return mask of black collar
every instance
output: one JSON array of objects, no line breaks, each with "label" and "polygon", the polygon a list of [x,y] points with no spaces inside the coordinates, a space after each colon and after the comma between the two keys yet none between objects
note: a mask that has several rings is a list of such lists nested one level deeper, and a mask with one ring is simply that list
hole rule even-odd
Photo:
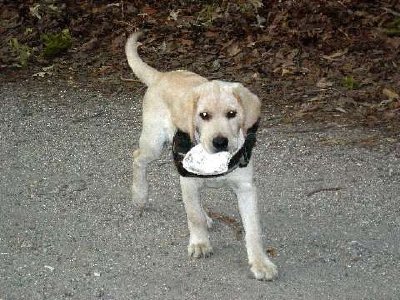
[{"label": "black collar", "polygon": [[249,129],[248,129],[244,144],[236,153],[231,159],[228,166],[228,169],[225,173],[213,175],[200,175],[187,171],[183,166],[182,162],[187,152],[189,152],[191,148],[195,146],[192,142],[188,133],[186,133],[178,129],[173,139],[172,148],[173,157],[175,165],[180,175],[184,177],[195,177],[208,178],[217,177],[225,175],[229,173],[238,167],[242,168],[247,166],[251,158],[252,150],[256,143],[256,132],[258,128],[259,123],[258,121]]}]

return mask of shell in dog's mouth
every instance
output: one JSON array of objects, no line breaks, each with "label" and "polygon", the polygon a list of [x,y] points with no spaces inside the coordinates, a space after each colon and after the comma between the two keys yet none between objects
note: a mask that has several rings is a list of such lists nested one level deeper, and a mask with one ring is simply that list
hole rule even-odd
[{"label": "shell in dog's mouth", "polygon": [[188,171],[195,174],[200,175],[215,175],[224,173],[228,171],[229,162],[232,156],[229,152],[225,151],[215,153],[211,154],[206,151],[202,145],[203,144],[198,144],[189,151],[185,156],[182,163],[184,168]]},{"label": "shell in dog's mouth", "polygon": [[217,175],[222,174],[228,171],[229,167],[229,163],[231,159],[236,153],[243,145],[245,140],[242,131],[238,138],[236,151],[233,153],[226,151],[222,151],[214,153],[208,153],[201,143],[190,149],[186,154],[182,162],[184,168],[188,171],[195,174],[200,175]]}]

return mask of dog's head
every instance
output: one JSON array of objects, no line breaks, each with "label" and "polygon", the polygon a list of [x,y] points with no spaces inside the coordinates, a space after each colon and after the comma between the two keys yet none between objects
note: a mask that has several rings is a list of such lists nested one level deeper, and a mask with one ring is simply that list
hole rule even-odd
[{"label": "dog's head", "polygon": [[214,153],[224,151],[234,152],[241,147],[241,142],[246,135],[248,129],[256,123],[260,116],[260,108],[261,104],[257,96],[239,83],[231,83],[220,81],[209,81],[198,86],[193,90],[187,103],[189,108],[184,110],[187,114],[187,130],[192,140],[196,143],[201,143],[207,152]]}]

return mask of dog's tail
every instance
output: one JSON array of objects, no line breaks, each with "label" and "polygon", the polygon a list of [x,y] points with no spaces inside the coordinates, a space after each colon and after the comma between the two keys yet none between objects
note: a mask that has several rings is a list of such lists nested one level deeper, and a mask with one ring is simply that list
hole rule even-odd
[{"label": "dog's tail", "polygon": [[137,48],[138,44],[137,41],[142,33],[140,32],[136,32],[131,34],[128,39],[126,43],[125,50],[128,62],[129,65],[136,76],[144,83],[148,86],[152,83],[156,81],[159,77],[161,73],[144,62],[142,61],[137,52]]}]

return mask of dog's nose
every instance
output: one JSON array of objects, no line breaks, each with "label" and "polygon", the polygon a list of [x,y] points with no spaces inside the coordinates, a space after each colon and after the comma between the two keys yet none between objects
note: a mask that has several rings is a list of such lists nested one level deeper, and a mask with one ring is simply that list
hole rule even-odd
[{"label": "dog's nose", "polygon": [[228,146],[228,138],[222,136],[218,136],[213,139],[212,143],[214,147],[217,151],[217,152],[226,151]]}]

